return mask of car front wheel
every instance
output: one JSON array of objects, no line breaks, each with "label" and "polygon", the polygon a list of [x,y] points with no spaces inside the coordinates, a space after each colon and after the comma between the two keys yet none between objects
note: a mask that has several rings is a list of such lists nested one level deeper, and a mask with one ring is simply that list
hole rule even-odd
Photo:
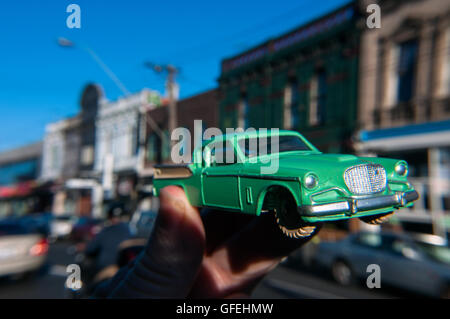
[{"label": "car front wheel", "polygon": [[296,204],[294,200],[290,194],[283,194],[277,198],[279,198],[274,208],[275,216],[279,227],[284,234],[289,237],[294,238],[305,238],[311,236],[316,229],[315,225],[308,224],[304,222],[299,214],[298,215]]},{"label": "car front wheel", "polygon": [[441,293],[440,297],[443,299],[450,299],[450,285],[447,285],[443,290]]},{"label": "car front wheel", "polygon": [[379,225],[384,223],[389,220],[389,219],[393,213],[394,212],[389,212],[387,213],[370,216],[361,217],[360,220],[361,220],[366,223],[372,225]]},{"label": "car front wheel", "polygon": [[344,286],[347,286],[353,283],[353,275],[352,271],[350,267],[346,262],[340,260],[333,262],[332,269],[332,275],[334,280],[338,283]]}]

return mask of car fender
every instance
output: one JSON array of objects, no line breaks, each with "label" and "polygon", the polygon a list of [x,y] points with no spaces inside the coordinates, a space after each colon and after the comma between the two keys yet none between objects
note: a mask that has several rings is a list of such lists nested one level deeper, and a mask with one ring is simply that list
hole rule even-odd
[{"label": "car fender", "polygon": [[288,183],[281,181],[276,181],[265,187],[261,190],[258,196],[258,199],[256,209],[256,215],[260,215],[261,213],[265,198],[270,189],[274,187],[281,187],[287,190],[293,197],[296,202],[297,206],[301,205],[300,195],[300,191],[296,196],[296,192],[293,188],[293,186]]}]

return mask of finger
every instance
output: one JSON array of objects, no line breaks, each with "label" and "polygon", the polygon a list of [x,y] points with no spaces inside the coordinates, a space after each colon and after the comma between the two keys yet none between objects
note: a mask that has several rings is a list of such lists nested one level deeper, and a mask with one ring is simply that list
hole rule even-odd
[{"label": "finger", "polygon": [[144,253],[139,258],[134,269],[130,273],[116,296],[124,295],[134,297],[157,298],[184,298],[191,288],[201,264],[203,256],[205,241],[205,234],[202,222],[198,210],[190,205],[182,189],[174,186],[169,186],[160,191],[160,209],[155,226]]},{"label": "finger", "polygon": [[257,217],[228,211],[218,211],[205,209],[201,214],[206,234],[206,254],[209,255],[218,247],[222,245],[236,233],[239,232]]},{"label": "finger", "polygon": [[250,294],[253,288],[270,270],[274,269],[283,258],[307,242],[312,236],[306,239],[295,239],[285,236],[279,229],[274,218],[270,213],[257,218],[238,233],[236,234],[210,256],[204,259],[198,281],[204,282],[203,286],[197,286],[193,289],[192,296],[198,296],[211,295],[217,297],[224,297],[236,293],[243,293]]}]

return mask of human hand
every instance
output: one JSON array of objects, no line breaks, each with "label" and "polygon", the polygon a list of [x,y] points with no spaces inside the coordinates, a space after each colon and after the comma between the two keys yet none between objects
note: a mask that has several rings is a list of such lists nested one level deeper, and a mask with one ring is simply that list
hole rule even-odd
[{"label": "human hand", "polygon": [[309,240],[287,238],[278,228],[274,216],[266,214],[257,217],[234,212],[206,211],[200,215],[198,209],[190,205],[183,190],[175,186],[169,186],[160,191],[160,208],[153,232],[144,253],[114,295],[122,297],[177,298],[191,297],[196,298],[217,298],[249,296],[256,284],[288,254]]}]

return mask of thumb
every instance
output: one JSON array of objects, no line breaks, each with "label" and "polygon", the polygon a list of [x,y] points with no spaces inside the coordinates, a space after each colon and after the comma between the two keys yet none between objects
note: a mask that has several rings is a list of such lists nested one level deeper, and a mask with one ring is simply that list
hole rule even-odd
[{"label": "thumb", "polygon": [[160,191],[160,209],[155,226],[144,253],[140,257],[132,271],[128,275],[122,288],[126,289],[126,296],[152,298],[183,298],[187,296],[192,286],[202,262],[205,244],[205,233],[200,215],[197,209],[191,206],[182,189],[174,186],[168,186]]}]

